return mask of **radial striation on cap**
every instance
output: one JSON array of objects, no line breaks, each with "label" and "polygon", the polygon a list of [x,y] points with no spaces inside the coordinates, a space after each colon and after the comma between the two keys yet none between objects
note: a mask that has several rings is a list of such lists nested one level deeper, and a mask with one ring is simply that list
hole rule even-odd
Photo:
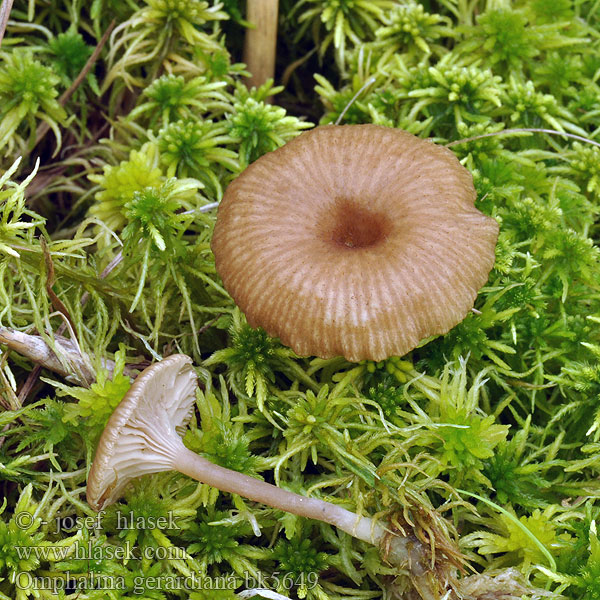
[{"label": "radial striation on cap", "polygon": [[212,242],[217,270],[225,286],[252,326],[259,326],[301,355],[313,355],[325,358],[341,355],[352,361],[379,360],[409,352],[425,337],[445,333],[467,316],[494,263],[498,223],[474,208],[476,196],[471,175],[449,150],[400,130],[373,125],[328,126],[316,127],[253,163],[229,186],[220,205]]}]

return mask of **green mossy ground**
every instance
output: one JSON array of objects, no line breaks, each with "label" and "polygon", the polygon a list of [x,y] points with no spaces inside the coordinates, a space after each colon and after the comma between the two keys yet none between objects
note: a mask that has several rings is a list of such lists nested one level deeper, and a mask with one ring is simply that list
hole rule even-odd
[{"label": "green mossy ground", "polygon": [[[596,0],[282,0],[277,79],[287,86],[246,91],[241,56],[243,3],[182,0],[31,0],[15,2],[0,56],[0,325],[41,336],[63,356],[54,334],[71,337],[90,358],[97,382],[68,381],[3,346],[0,362],[0,599],[65,598],[231,599],[235,591],[208,589],[218,580],[236,590],[264,586],[290,598],[366,600],[401,596],[408,581],[381,561],[378,551],[329,527],[252,504],[171,473],[146,477],[97,520],[85,501],[85,476],[103,425],[130,385],[126,370],[177,351],[192,355],[203,385],[185,444],[217,463],[369,515],[392,515],[425,539],[454,540],[479,573],[511,567],[534,587],[575,599],[600,599],[600,483],[600,273],[598,246],[600,91],[600,3]],[[376,364],[302,358],[247,324],[216,276],[210,243],[215,211],[203,211],[249,163],[315,124],[333,122],[359,91],[342,122],[375,123],[404,129],[442,144],[477,137],[450,146],[475,178],[478,208],[501,224],[495,266],[470,315],[446,335],[429,341],[406,356]],[[63,97],[115,18],[116,25],[88,74],[67,98]],[[177,526],[123,529],[118,520],[125,514],[154,523],[172,516]],[[184,587],[192,576],[201,582],[193,592]],[[526,128],[555,131],[539,132],[494,132]],[[107,358],[116,362],[110,374],[101,366]]]}]

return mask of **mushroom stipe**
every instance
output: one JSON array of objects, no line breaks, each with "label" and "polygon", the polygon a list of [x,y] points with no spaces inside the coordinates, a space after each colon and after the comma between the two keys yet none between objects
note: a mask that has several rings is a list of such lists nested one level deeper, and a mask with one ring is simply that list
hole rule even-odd
[{"label": "mushroom stipe", "polygon": [[90,506],[98,511],[115,502],[133,479],[145,474],[175,470],[211,486],[290,513],[331,524],[354,537],[380,547],[384,559],[391,564],[407,571],[415,588],[423,600],[437,600],[441,598],[456,598],[455,586],[459,585],[466,589],[475,581],[472,576],[456,582],[452,574],[457,565],[456,557],[437,551],[434,565],[428,547],[413,536],[403,536],[388,530],[380,523],[368,517],[361,516],[332,503],[292,493],[265,482],[214,464],[186,448],[181,438],[191,415],[196,397],[197,377],[189,357],[178,353],[146,368],[137,378],[111,416],[101,436],[87,481],[87,499]]}]

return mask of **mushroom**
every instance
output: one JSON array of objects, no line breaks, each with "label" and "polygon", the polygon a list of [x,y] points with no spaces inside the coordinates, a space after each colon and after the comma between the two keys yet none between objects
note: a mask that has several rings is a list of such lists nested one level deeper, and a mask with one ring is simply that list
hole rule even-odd
[{"label": "mushroom", "polygon": [[146,368],[137,378],[111,416],[100,438],[87,483],[87,501],[92,508],[98,511],[117,500],[131,480],[144,474],[175,470],[216,488],[300,516],[325,522],[335,526],[352,536],[372,544],[385,546],[386,557],[389,562],[410,570],[412,578],[421,578],[430,571],[425,547],[414,538],[391,535],[381,524],[367,517],[358,515],[339,506],[319,499],[299,495],[241,473],[214,464],[186,448],[181,438],[194,406],[197,378],[189,357],[180,354],[171,356]]},{"label": "mushroom", "polygon": [[394,355],[403,356],[426,337],[445,333],[466,316],[493,266],[499,224],[474,208],[476,196],[471,175],[449,150],[400,130],[370,125],[318,126],[252,163],[227,189],[219,208],[212,244],[217,269],[224,284],[253,327],[259,326],[301,355],[314,355],[324,358],[341,355],[352,361],[381,360]]},{"label": "mushroom", "polygon": [[[87,481],[87,501],[97,512],[117,500],[131,480],[141,475],[170,470],[175,470],[214,487],[287,512],[333,525],[354,537],[380,547],[384,559],[390,564],[406,570],[414,587],[423,600],[455,600],[466,596],[475,600],[489,598],[516,598],[533,591],[521,584],[511,571],[500,571],[496,577],[477,574],[457,580],[454,575],[457,566],[462,566],[463,557],[447,539],[436,545],[434,557],[427,541],[423,542],[413,534],[388,529],[379,521],[356,514],[332,503],[296,494],[239,472],[218,466],[184,447],[181,436],[193,410],[197,380],[190,358],[184,355],[173,355],[146,368],[137,378],[110,418],[101,436]],[[428,535],[435,535],[435,525],[429,524]]]}]

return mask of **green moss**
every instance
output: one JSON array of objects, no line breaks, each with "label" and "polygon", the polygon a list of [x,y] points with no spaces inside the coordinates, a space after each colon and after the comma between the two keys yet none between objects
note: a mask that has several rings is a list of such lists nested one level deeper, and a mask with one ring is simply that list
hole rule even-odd
[{"label": "green moss", "polygon": [[[409,0],[281,0],[276,79],[248,91],[240,62],[243,3],[182,0],[32,2],[12,9],[0,66],[0,327],[36,336],[53,348],[73,378],[68,381],[4,344],[0,358],[0,475],[4,501],[0,523],[0,598],[45,598],[32,584],[16,589],[18,572],[71,584],[58,597],[182,599],[232,598],[243,589],[267,588],[279,597],[330,600],[413,597],[413,581],[381,560],[383,554],[348,536],[168,473],[141,478],[97,522],[82,524],[83,517],[95,517],[85,501],[85,480],[102,427],[131,384],[130,374],[163,356],[179,351],[191,355],[202,383],[184,443],[213,462],[312,497],[321,497],[427,541],[441,562],[452,556],[455,541],[484,576],[504,568],[517,596],[527,593],[516,580],[574,600],[600,598],[598,536],[600,449],[599,153],[596,140],[600,121],[600,13],[596,2],[561,0]],[[448,147],[474,176],[477,207],[500,224],[495,264],[468,315],[451,331],[424,341],[406,356],[352,364],[342,358],[299,357],[261,329],[250,327],[218,279],[210,246],[216,212],[210,208],[244,167],[318,123],[332,123],[342,115],[341,123],[372,123],[404,129]],[[88,75],[69,98],[59,100],[97,47],[113,16],[118,20]],[[74,578],[93,574],[122,579],[117,589],[74,589]],[[174,517],[178,526],[119,528],[119,514],[149,522]],[[227,589],[182,585],[194,573],[210,582],[231,575]],[[86,387],[78,375],[74,355],[98,376]],[[75,556],[75,544],[89,544],[96,555],[83,561]],[[45,556],[18,554],[37,547],[58,550]],[[107,554],[130,545],[136,558]],[[27,526],[16,523],[20,511],[32,518]]]},{"label": "green moss", "polygon": [[[32,149],[35,140],[37,119],[45,122],[51,127],[56,137],[57,146],[61,144],[61,134],[59,126],[66,124],[67,114],[57,100],[59,79],[52,69],[34,58],[33,53],[24,49],[14,49],[8,53],[4,53],[4,64],[0,74],[0,125],[2,132],[0,139],[0,149],[8,146],[6,154],[14,151],[16,143],[21,152]],[[26,146],[17,134],[20,128],[28,141]]]}]

